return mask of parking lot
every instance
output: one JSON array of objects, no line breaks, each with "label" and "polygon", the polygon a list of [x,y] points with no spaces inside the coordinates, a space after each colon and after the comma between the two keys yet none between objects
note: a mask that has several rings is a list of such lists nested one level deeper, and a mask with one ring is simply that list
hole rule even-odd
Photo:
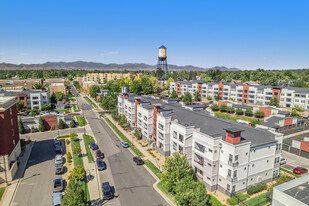
[{"label": "parking lot", "polygon": [[[16,206],[33,205],[48,206],[52,205],[53,183],[53,178],[62,176],[64,179],[64,174],[60,175],[55,175],[55,153],[53,143],[53,139],[43,139],[45,140],[40,140],[35,143],[28,161],[24,175],[22,179],[21,179],[14,198],[11,205]],[[64,150],[65,153],[65,147]]]},{"label": "parking lot", "polygon": [[285,151],[282,151],[282,157],[284,157],[287,161],[288,162],[280,167],[282,167],[291,171],[296,167],[303,167],[307,169],[309,169],[309,159],[304,158]]}]

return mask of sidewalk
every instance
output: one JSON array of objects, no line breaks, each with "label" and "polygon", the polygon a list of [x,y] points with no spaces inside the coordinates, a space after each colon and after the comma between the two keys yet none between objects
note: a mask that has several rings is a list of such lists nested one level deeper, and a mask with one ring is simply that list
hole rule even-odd
[{"label": "sidewalk", "polygon": [[34,141],[31,146],[29,145],[26,146],[24,155],[20,159],[20,163],[17,171],[14,177],[14,179],[11,183],[7,188],[2,198],[2,200],[0,203],[0,205],[7,206],[9,206],[11,203],[14,197],[19,185],[20,180],[23,176],[29,158],[33,147],[35,143]]},{"label": "sidewalk", "polygon": [[[91,203],[96,202],[101,199],[102,199],[102,196],[100,188],[100,178],[97,172],[96,166],[94,162],[89,163],[86,150],[85,145],[83,138],[83,134],[78,134],[78,136],[80,140],[81,150],[84,166],[87,176],[86,175],[87,180],[90,197]],[[92,131],[91,133],[89,129],[87,130],[87,134],[90,134],[91,136]]]}]

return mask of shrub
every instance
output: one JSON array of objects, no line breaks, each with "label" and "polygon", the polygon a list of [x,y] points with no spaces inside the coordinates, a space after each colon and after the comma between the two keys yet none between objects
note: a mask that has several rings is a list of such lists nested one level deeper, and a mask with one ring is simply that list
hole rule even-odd
[{"label": "shrub", "polygon": [[72,156],[70,152],[68,152],[67,155],[68,163],[71,163],[72,161]]},{"label": "shrub", "polygon": [[236,110],[232,107],[227,107],[227,112],[230,113],[234,113],[235,111]]},{"label": "shrub", "polygon": [[70,140],[68,139],[66,139],[66,144],[70,144]]},{"label": "shrub", "polygon": [[33,127],[35,126],[31,126],[30,132],[32,133],[36,132],[36,128]]},{"label": "shrub", "polygon": [[243,113],[244,113],[242,109],[238,108],[236,110],[236,114],[239,115],[243,115]]},{"label": "shrub", "polygon": [[248,188],[247,193],[250,195],[254,194],[267,189],[267,184],[265,183],[261,183],[256,185],[255,185]]},{"label": "shrub", "polygon": [[212,97],[211,96],[207,96],[207,100],[212,100]]},{"label": "shrub", "polygon": [[219,110],[219,106],[217,104],[213,104],[210,108],[214,111],[218,111]]},{"label": "shrub", "polygon": [[79,146],[75,145],[73,148],[73,153],[76,154],[80,154],[81,152],[81,150]]},{"label": "shrub", "polygon": [[226,112],[227,110],[227,105],[223,104],[219,107],[219,108],[221,112]]},{"label": "shrub", "polygon": [[227,202],[231,205],[235,205],[249,198],[250,196],[251,195],[240,193],[236,193],[238,194],[233,195],[233,197],[227,199]]},{"label": "shrub", "polygon": [[76,132],[72,131],[70,134],[70,137],[73,138],[78,136]]},{"label": "shrub", "polygon": [[65,122],[61,119],[59,119],[58,128],[60,129],[64,129],[65,127]]},{"label": "shrub", "polygon": [[70,123],[70,127],[73,128],[77,127],[76,126],[76,124],[75,120],[72,119]]},{"label": "shrub", "polygon": [[53,124],[51,128],[52,131],[55,130],[55,124]]}]

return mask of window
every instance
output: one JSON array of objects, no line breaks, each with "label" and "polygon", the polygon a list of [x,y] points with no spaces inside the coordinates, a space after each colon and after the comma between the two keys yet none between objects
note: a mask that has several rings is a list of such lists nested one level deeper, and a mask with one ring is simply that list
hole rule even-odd
[{"label": "window", "polygon": [[227,184],[227,190],[230,191],[230,186],[231,185]]},{"label": "window", "polygon": [[237,176],[237,170],[235,170],[233,174],[233,177],[236,178]]},{"label": "window", "polygon": [[173,149],[176,150],[177,148],[177,143],[173,142]]},{"label": "window", "polygon": [[10,108],[10,115],[12,115],[12,108]]},{"label": "window", "polygon": [[12,136],[14,136],[14,129],[12,129]]},{"label": "window", "polygon": [[207,150],[212,153],[214,151],[211,149]]},{"label": "window", "polygon": [[233,185],[232,189],[231,193],[232,191],[232,193],[236,191],[236,185]]},{"label": "window", "polygon": [[228,177],[231,177],[231,173],[232,173],[230,169],[228,169]]},{"label": "window", "polygon": [[184,136],[181,134],[179,134],[179,141],[182,142],[184,141]]},{"label": "window", "polygon": [[238,161],[238,155],[235,155],[235,161]]},{"label": "window", "polygon": [[252,167],[254,167],[254,164],[252,164]]},{"label": "window", "polygon": [[173,136],[176,140],[177,138],[177,132],[175,130],[173,133]]}]

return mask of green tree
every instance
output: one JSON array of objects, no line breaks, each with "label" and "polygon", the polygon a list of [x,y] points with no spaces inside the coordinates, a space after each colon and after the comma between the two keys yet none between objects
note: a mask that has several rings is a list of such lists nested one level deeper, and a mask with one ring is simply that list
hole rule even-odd
[{"label": "green tree", "polygon": [[263,118],[265,115],[266,114],[262,111],[256,111],[254,115],[255,115],[255,117],[259,118]]},{"label": "green tree", "polygon": [[68,186],[65,190],[65,191],[61,205],[64,206],[83,206],[87,205],[87,198],[82,186],[79,181],[75,181],[71,180],[68,185]]},{"label": "green tree", "polygon": [[24,129],[23,123],[21,119],[20,118],[18,122],[19,132],[20,134],[24,134],[25,130]]},{"label": "green tree", "polygon": [[192,103],[192,95],[188,92],[187,91],[183,97],[182,95],[182,100],[185,104],[189,104]]},{"label": "green tree", "polygon": [[127,120],[125,116],[123,115],[121,115],[121,117],[119,121],[119,125],[122,127],[126,127],[127,125]]},{"label": "green tree", "polygon": [[221,112],[226,112],[227,110],[227,105],[223,104],[219,107],[219,108]]},{"label": "green tree", "polygon": [[38,109],[32,109],[30,114],[32,115],[30,116],[35,116],[40,114],[40,110]]},{"label": "green tree", "polygon": [[236,100],[234,98],[230,98],[227,100],[234,101]]},{"label": "green tree", "polygon": [[214,104],[211,106],[209,107],[214,111],[218,111],[219,109],[219,108],[218,104]]},{"label": "green tree", "polygon": [[61,119],[59,119],[58,126],[59,129],[64,129],[65,127],[65,122]]},{"label": "green tree", "polygon": [[157,68],[156,72],[156,76],[158,79],[162,79],[165,75],[165,70],[164,72],[162,68]]},{"label": "green tree", "polygon": [[248,116],[252,116],[253,114],[253,113],[252,109],[249,109],[249,108],[245,110],[245,114]]},{"label": "green tree", "polygon": [[118,103],[117,94],[113,93],[110,93],[110,92],[104,96],[101,96],[100,101],[101,101],[100,106],[102,108],[105,110],[111,110],[109,111],[116,109]]},{"label": "green tree", "polygon": [[304,112],[304,111],[300,106],[296,106],[291,109],[294,110],[298,112]]},{"label": "green tree", "polygon": [[137,127],[134,132],[134,135],[139,141],[142,137],[141,136],[141,133]]},{"label": "green tree", "polygon": [[46,104],[41,106],[42,110],[46,111],[51,109],[51,105],[50,104]]},{"label": "green tree", "polygon": [[80,156],[81,152],[81,148],[77,145],[74,145],[73,150],[73,154],[75,154],[79,156]]},{"label": "green tree", "polygon": [[57,102],[56,94],[53,92],[50,96],[50,102],[53,106],[54,109],[54,104],[58,103]]},{"label": "green tree", "polygon": [[130,91],[131,92],[137,95],[140,95],[142,91],[142,88],[140,80],[134,80],[130,85],[129,89]]},{"label": "green tree", "polygon": [[150,82],[152,87],[152,92],[156,92],[154,93],[161,91],[163,89],[163,85],[157,81],[159,80],[157,79],[153,76],[152,75],[149,79]]},{"label": "green tree", "polygon": [[39,130],[40,132],[44,132],[45,130],[44,121],[41,116],[39,119]]},{"label": "green tree", "polygon": [[77,165],[73,168],[74,169],[70,171],[70,175],[69,178],[70,180],[74,180],[83,181],[85,178],[85,170],[83,166]]},{"label": "green tree", "polygon": [[141,78],[141,86],[143,93],[144,94],[146,95],[152,93],[153,90],[152,85],[148,77],[146,76],[145,76]]},{"label": "green tree", "polygon": [[72,119],[70,123],[70,127],[73,128],[75,128],[76,127],[76,123],[74,119]]},{"label": "green tree", "polygon": [[279,107],[279,101],[277,97],[272,97],[270,100],[269,104],[270,106],[274,106]]},{"label": "green tree", "polygon": [[242,109],[241,108],[237,108],[236,110],[236,114],[239,115],[243,115],[244,113]]},{"label": "green tree", "polygon": [[172,82],[175,82],[175,80],[171,77],[167,80],[166,87],[169,91],[170,87],[170,83]]},{"label": "green tree", "polygon": [[297,111],[292,109],[290,112],[290,115],[291,117],[300,118],[300,116]]},{"label": "green tree", "polygon": [[18,101],[16,103],[16,108],[18,112],[24,111],[25,109],[25,107],[24,102]]},{"label": "green tree", "polygon": [[33,84],[33,89],[42,89],[43,87],[43,85],[41,84],[35,84],[34,86]]},{"label": "green tree", "polygon": [[173,89],[171,96],[171,98],[178,98],[178,95],[176,91],[174,90]]},{"label": "green tree", "polygon": [[207,100],[212,100],[212,97],[211,96],[207,96]]},{"label": "green tree", "polygon": [[51,128],[52,131],[55,130],[55,124],[53,124]]},{"label": "green tree", "polygon": [[96,98],[97,94],[97,92],[101,91],[100,90],[100,87],[97,85],[91,85],[89,88],[89,94],[92,98]]},{"label": "green tree", "polygon": [[65,94],[61,92],[59,92],[59,91],[55,93],[56,99],[58,101],[62,101],[65,96]]},{"label": "green tree", "polygon": [[71,81],[73,80],[73,78],[71,74],[70,74],[68,75],[67,76],[68,80]]},{"label": "green tree", "polygon": [[169,191],[175,194],[176,190],[176,186],[184,177],[193,179],[194,175],[194,170],[193,172],[192,168],[188,162],[187,159],[186,155],[181,155],[178,153],[174,153],[171,157],[167,157],[165,161],[165,164],[163,165],[164,171],[161,175],[161,180],[164,184],[164,185],[168,190]]},{"label": "green tree", "polygon": [[218,92],[216,96],[215,97],[216,102],[217,101],[222,100],[222,98]]},{"label": "green tree", "polygon": [[196,91],[194,96],[194,100],[197,101],[201,101],[200,91]]},{"label": "green tree", "polygon": [[234,113],[235,111],[236,110],[232,107],[227,107],[227,112],[230,113]]}]

